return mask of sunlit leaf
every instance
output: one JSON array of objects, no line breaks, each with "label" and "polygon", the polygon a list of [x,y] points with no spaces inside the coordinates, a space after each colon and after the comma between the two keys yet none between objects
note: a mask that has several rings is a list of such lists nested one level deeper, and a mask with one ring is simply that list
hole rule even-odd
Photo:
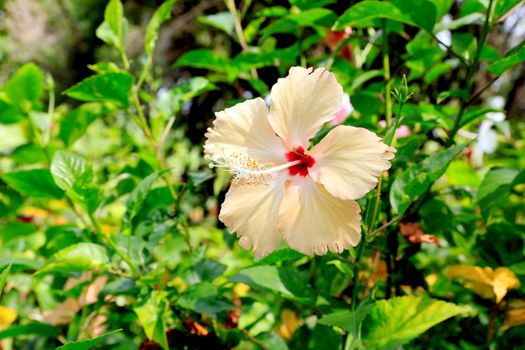
[{"label": "sunlit leaf", "polygon": [[56,184],[64,191],[70,190],[78,181],[83,183],[91,181],[93,174],[86,160],[79,156],[69,152],[59,151],[55,153],[51,167],[51,173]]},{"label": "sunlit leaf", "polygon": [[64,151],[57,151],[54,156],[51,165],[51,172],[54,180],[58,187],[65,191],[67,196],[80,205],[89,213],[93,213],[98,206],[99,198],[99,189],[92,185],[93,173],[92,169],[85,159],[75,154]]},{"label": "sunlit leaf", "polygon": [[135,311],[147,337],[156,342],[165,350],[169,349],[166,333],[165,317],[168,311],[167,293],[163,291],[153,291],[148,300],[142,305],[134,308]]},{"label": "sunlit leaf", "polygon": [[99,269],[105,269],[109,262],[109,260],[106,249],[100,245],[92,243],[78,243],[63,249],[53,255],[48,263],[44,267],[37,271],[37,274],[62,274],[66,275],[76,272],[91,271]]},{"label": "sunlit leaf", "polygon": [[420,335],[435,325],[449,318],[459,315],[471,312],[470,308],[446,302],[425,297],[409,296],[391,298],[390,299],[377,301],[363,323],[362,335],[363,343],[367,349],[395,349],[400,347],[404,344]]}]

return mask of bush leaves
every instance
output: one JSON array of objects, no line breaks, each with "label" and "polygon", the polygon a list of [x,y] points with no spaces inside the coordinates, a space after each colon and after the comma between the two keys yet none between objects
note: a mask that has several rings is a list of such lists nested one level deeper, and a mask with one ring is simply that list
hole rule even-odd
[{"label": "bush leaves", "polygon": [[425,192],[432,184],[436,180],[443,175],[451,162],[456,157],[462,152],[466,145],[458,145],[442,151],[430,156],[422,161],[421,163],[411,167],[400,175],[395,178],[390,191],[390,202],[394,211],[399,215],[403,214],[412,202]]}]

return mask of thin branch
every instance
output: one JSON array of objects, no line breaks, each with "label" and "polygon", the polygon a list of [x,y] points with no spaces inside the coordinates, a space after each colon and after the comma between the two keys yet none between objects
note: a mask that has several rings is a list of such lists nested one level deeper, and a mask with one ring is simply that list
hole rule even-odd
[{"label": "thin branch", "polygon": [[441,45],[446,48],[447,52],[458,59],[463,65],[468,66],[468,62],[460,55],[454,51],[452,47],[448,45],[438,38],[434,33],[430,33],[433,39],[435,40]]}]

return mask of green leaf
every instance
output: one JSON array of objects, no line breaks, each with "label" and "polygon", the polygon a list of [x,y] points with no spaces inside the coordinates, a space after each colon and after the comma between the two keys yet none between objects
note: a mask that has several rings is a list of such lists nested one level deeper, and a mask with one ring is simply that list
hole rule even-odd
[{"label": "green leaf", "polygon": [[64,92],[67,96],[80,100],[89,102],[96,101],[105,101],[115,103],[118,107],[127,108],[129,105],[129,98],[131,89],[133,82],[133,78],[130,74],[124,73],[109,73],[90,76],[79,83],[71,87]]},{"label": "green leaf", "polygon": [[54,180],[58,187],[65,191],[67,196],[75,202],[83,207],[88,213],[92,214],[98,206],[99,202],[99,189],[92,185],[93,173],[92,169],[89,165],[86,160],[79,156],[69,152],[63,151],[57,151],[54,156],[51,165],[51,172]]},{"label": "green leaf", "polygon": [[25,170],[2,174],[1,177],[10,187],[19,192],[31,196],[29,197],[44,199],[58,199],[62,198],[64,194],[61,189],[57,187],[48,169],[33,169],[29,170]]},{"label": "green leaf", "polygon": [[60,125],[59,137],[67,147],[72,145],[77,140],[84,135],[90,125],[107,110],[99,103],[86,103],[68,113],[61,122]]},{"label": "green leaf", "polygon": [[166,315],[168,311],[169,307],[167,300],[167,293],[164,291],[153,291],[150,296],[150,297],[143,305],[133,308],[138,317],[139,321],[142,325],[145,333],[148,338],[156,342],[165,350],[169,349],[166,333],[167,329],[165,323]]},{"label": "green leaf", "polygon": [[333,11],[327,9],[321,8],[315,8],[302,11],[299,13],[288,15],[286,18],[294,22],[301,27],[314,26],[331,27],[335,22],[337,17]]},{"label": "green leaf", "polygon": [[4,101],[0,95],[0,124],[11,124],[16,123],[24,119],[24,116],[22,112],[18,107],[14,106],[8,101]]},{"label": "green leaf", "polygon": [[359,304],[359,305],[355,311],[348,310],[340,311],[324,315],[318,322],[324,325],[334,326],[338,326],[345,330],[349,332],[357,339],[359,332],[360,334],[361,325],[366,316],[370,313],[374,306],[374,302],[368,299]]},{"label": "green leaf", "polygon": [[475,36],[469,33],[454,33],[452,37],[452,48],[461,56],[467,61],[471,62],[474,58],[477,50],[477,40]]},{"label": "green leaf", "polygon": [[154,185],[158,178],[157,173],[153,173],[141,181],[137,186],[130,194],[126,202],[126,211],[122,218],[122,225],[123,229],[129,228],[133,219],[137,213],[141,210],[143,204],[152,186]]},{"label": "green leaf", "polygon": [[44,323],[36,322],[27,324],[14,326],[6,330],[0,331],[0,339],[10,338],[15,337],[21,335],[40,335],[53,338],[57,336],[59,332],[56,328],[48,324]]},{"label": "green leaf", "polygon": [[171,11],[176,0],[167,0],[156,10],[148,24],[146,29],[145,40],[145,51],[147,55],[152,55],[158,38],[159,32],[160,27],[163,23],[171,18]]},{"label": "green leaf", "polygon": [[104,15],[105,20],[108,24],[111,29],[117,36],[121,38],[123,34],[123,28],[122,24],[123,14],[123,6],[120,0],[111,0],[106,7]]},{"label": "green leaf", "polygon": [[513,181],[519,173],[520,170],[508,168],[493,168],[486,174],[479,186],[476,199],[480,207],[483,214],[486,215],[490,209],[499,202],[505,199],[511,190]]},{"label": "green leaf", "polygon": [[9,265],[13,266],[13,270],[18,269],[33,269],[35,270],[41,268],[43,264],[38,260],[26,258],[18,257],[11,257],[7,258],[1,258],[0,261],[0,266],[4,266]]},{"label": "green leaf", "polygon": [[464,99],[466,96],[465,90],[461,89],[453,89],[455,90],[444,91],[440,93],[439,94],[437,98],[437,103],[440,104],[447,99],[452,97],[456,97],[462,99]]},{"label": "green leaf", "polygon": [[350,88],[349,92],[350,94],[355,91],[361,86],[368,81],[372,79],[383,75],[383,71],[381,70],[368,70],[363,72],[353,79]]},{"label": "green leaf", "polygon": [[495,11],[496,17],[500,17],[507,13],[507,12],[511,10],[522,2],[522,0],[498,0],[496,3],[496,7]]},{"label": "green leaf", "polygon": [[332,4],[337,2],[337,0],[319,0],[312,2],[314,1],[308,0],[289,0],[290,4],[297,7],[302,10],[305,10],[313,8],[320,8],[325,6],[329,4]]},{"label": "green leaf", "polygon": [[55,182],[62,190],[67,191],[73,188],[76,183],[86,183],[91,181],[93,174],[86,160],[79,156],[69,152],[63,151],[57,151],[54,156],[51,166],[51,173]]},{"label": "green leaf", "polygon": [[280,269],[275,266],[264,265],[262,266],[256,266],[244,269],[240,272],[230,278],[230,281],[246,283],[252,286],[256,286],[276,292],[284,297],[310,305],[313,301],[313,290],[309,284],[303,279],[301,275],[294,271],[282,268]]},{"label": "green leaf", "polygon": [[111,336],[122,331],[122,328],[117,330],[111,331],[95,338],[82,340],[68,343],[59,347],[55,350],[88,350],[93,348],[100,344],[102,341]]},{"label": "green leaf", "polygon": [[124,17],[123,5],[120,0],[111,0],[106,7],[104,14],[104,22],[97,28],[96,33],[97,36],[106,43],[115,47],[120,51],[122,51],[124,47],[124,39],[127,23]]},{"label": "green leaf", "polygon": [[376,302],[368,316],[365,319],[363,323],[363,343],[367,349],[395,349],[400,347],[404,344],[420,335],[433,326],[449,318],[462,314],[470,313],[471,309],[467,307],[455,305],[455,304],[424,297],[410,296],[404,296]]},{"label": "green leaf", "polygon": [[449,12],[453,2],[453,0],[430,0],[436,7],[437,13],[437,17],[438,19],[442,17]]},{"label": "green leaf", "polygon": [[206,16],[199,16],[198,20],[200,24],[204,24],[223,31],[229,35],[233,35],[234,29],[234,24],[233,17],[230,12],[221,12],[214,14]]},{"label": "green leaf", "polygon": [[24,164],[46,163],[47,161],[46,154],[42,148],[34,144],[26,144],[18,147],[13,150],[10,156],[11,159],[18,164]]},{"label": "green leaf", "polygon": [[260,25],[264,22],[265,18],[264,17],[260,17],[253,20],[248,24],[244,31],[245,39],[248,44],[250,44],[256,37],[259,31]]},{"label": "green leaf", "polygon": [[1,298],[3,291],[4,288],[7,282],[7,279],[11,269],[12,265],[12,263],[5,268],[4,269],[0,275],[0,298]]},{"label": "green leaf", "polygon": [[496,75],[500,75],[507,70],[514,67],[525,60],[525,42],[521,42],[521,47],[516,50],[513,50],[503,58],[489,65],[487,68],[488,71]]},{"label": "green leaf", "polygon": [[267,265],[274,265],[279,262],[287,261],[292,260],[296,260],[305,256],[303,254],[288,248],[280,249],[273,252],[269,255],[256,262],[252,267],[256,266]]},{"label": "green leaf", "polygon": [[97,270],[106,268],[109,262],[106,248],[100,245],[92,243],[78,243],[65,248],[59,251],[53,255],[48,263],[44,267],[37,271],[37,274],[41,275],[46,274],[60,274],[67,275],[72,273]]},{"label": "green leaf", "polygon": [[392,0],[392,4],[396,6],[403,14],[408,15],[415,25],[431,33],[433,29],[436,22],[437,12],[436,5],[430,1],[424,0]]},{"label": "green leaf", "polygon": [[371,0],[371,1],[360,2],[351,7],[340,16],[334,26],[334,30],[342,30],[348,26],[361,28],[371,26],[372,20],[381,19],[388,19],[419,27],[429,31],[433,29],[436,19],[436,8],[434,4],[425,0],[404,0],[389,2],[383,2]]},{"label": "green leaf", "polygon": [[485,261],[489,266],[496,267],[505,266],[509,267],[517,263],[524,262],[523,255],[523,250],[525,246],[525,239],[522,228],[509,222],[501,221],[492,224],[487,227],[485,233],[477,236],[475,247],[475,253]]},{"label": "green leaf", "polygon": [[186,53],[179,58],[174,65],[174,67],[183,67],[181,66],[200,68],[218,71],[219,72],[223,72],[227,70],[228,64],[228,58],[218,55],[212,51],[207,49],[197,49]]},{"label": "green leaf", "polygon": [[412,202],[425,192],[446,170],[451,161],[460,154],[467,145],[459,145],[446,149],[427,158],[420,163],[408,169],[400,175],[395,178],[390,191],[390,202],[394,211],[399,215],[403,214]]},{"label": "green leaf", "polygon": [[482,13],[475,12],[465,16],[459,18],[450,22],[443,21],[435,26],[434,33],[437,33],[441,31],[448,30],[454,30],[464,26],[473,24],[482,25],[485,17]]},{"label": "green leaf", "polygon": [[208,282],[201,282],[190,287],[184,291],[184,292],[177,301],[177,305],[183,308],[195,311],[195,312],[213,315],[222,311],[230,310],[234,308],[234,305],[226,299],[220,296],[217,287]]},{"label": "green leaf", "polygon": [[184,103],[198,96],[204,92],[217,89],[217,87],[204,77],[194,77],[169,90],[167,94],[163,94],[159,96],[156,102],[155,107],[169,116],[177,114],[181,109]]},{"label": "green leaf", "polygon": [[267,37],[268,36],[279,33],[297,33],[297,29],[300,27],[331,27],[337,19],[337,17],[333,11],[321,8],[316,8],[303,11],[299,13],[292,13],[268,26],[262,30],[263,35]]},{"label": "green leaf", "polygon": [[38,66],[32,63],[28,63],[21,67],[8,81],[5,90],[7,95],[13,104],[19,106],[25,101],[34,102],[39,100],[43,92],[43,76]]}]

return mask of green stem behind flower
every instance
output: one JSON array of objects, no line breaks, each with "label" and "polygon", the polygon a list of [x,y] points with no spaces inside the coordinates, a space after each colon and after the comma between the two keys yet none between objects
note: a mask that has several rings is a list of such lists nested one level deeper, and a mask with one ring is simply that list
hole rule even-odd
[{"label": "green stem behind flower", "polygon": [[489,0],[489,2],[481,34],[475,55],[473,61],[468,67],[465,88],[460,110],[449,135],[447,146],[451,146],[454,142],[454,139],[461,125],[462,118],[470,102],[469,96],[471,92],[474,81],[475,74],[477,70],[482,50],[491,27],[491,20],[490,22],[494,0]]},{"label": "green stem behind flower", "polygon": [[112,249],[120,258],[126,262],[136,277],[140,276],[141,274],[139,270],[135,265],[131,258],[122,252],[116,244],[109,235],[105,235],[102,230],[100,226],[95,218],[92,213],[87,213],[89,219],[95,230],[96,235],[98,236],[101,241],[104,241],[104,238]]},{"label": "green stem behind flower", "polygon": [[391,126],[392,112],[391,87],[390,62],[389,56],[388,33],[386,25],[386,20],[383,20],[382,25],[382,50],[383,70],[385,85],[384,97],[385,101],[385,116],[387,128]]}]

